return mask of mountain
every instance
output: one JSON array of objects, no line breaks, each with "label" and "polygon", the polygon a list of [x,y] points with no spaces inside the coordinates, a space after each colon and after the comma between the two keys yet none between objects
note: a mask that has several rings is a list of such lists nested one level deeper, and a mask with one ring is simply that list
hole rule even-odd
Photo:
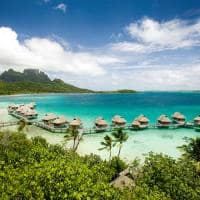
[{"label": "mountain", "polygon": [[75,86],[68,84],[63,81],[59,79],[54,79],[53,81],[43,72],[36,69],[26,69],[21,73],[22,72],[17,72],[12,69],[8,69],[10,70],[3,72],[0,76],[0,95],[13,94],[20,94],[25,93],[23,94],[32,93],[93,93],[93,91],[91,90],[79,88]]},{"label": "mountain", "polygon": [[0,95],[22,94],[41,93],[134,93],[137,91],[124,89],[125,90],[107,91],[94,91],[77,87],[70,84],[65,83],[64,81],[60,79],[56,79],[52,80],[48,77],[48,75],[41,71],[37,69],[25,69],[22,73],[20,72],[14,71],[13,69],[9,69],[8,71],[3,72],[0,76]]},{"label": "mountain", "polygon": [[17,72],[12,69],[8,69],[10,70],[3,72],[0,76],[0,80],[7,82],[19,82],[26,81],[33,82],[50,83],[51,81],[49,77],[44,72],[40,71],[37,69],[26,69],[21,73],[22,72]]}]

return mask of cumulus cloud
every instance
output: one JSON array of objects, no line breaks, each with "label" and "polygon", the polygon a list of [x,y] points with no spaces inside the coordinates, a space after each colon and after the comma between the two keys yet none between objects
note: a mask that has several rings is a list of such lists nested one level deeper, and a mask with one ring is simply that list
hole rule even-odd
[{"label": "cumulus cloud", "polygon": [[[146,25],[142,25],[142,21],[135,23],[134,28],[130,24],[126,29],[130,36],[132,41],[125,41],[117,42],[112,45],[112,51],[107,45],[97,50],[82,47],[75,51],[70,48],[70,44],[61,38],[56,36],[50,39],[34,37],[20,41],[16,32],[8,27],[0,27],[0,69],[4,70],[11,67],[20,71],[27,67],[38,68],[47,72],[53,77],[57,77],[73,84],[87,88],[99,90],[129,89],[144,90],[191,90],[200,89],[200,61],[199,59],[200,47],[193,49],[194,46],[198,46],[199,31],[197,22],[192,24],[182,23],[190,29],[180,36],[170,36],[162,42],[156,40],[155,37],[159,38],[163,37],[164,24],[168,22],[159,23],[153,26],[159,26],[157,36],[149,36],[143,33],[147,30]],[[176,49],[177,51],[169,52],[165,52],[165,50]],[[191,41],[189,46],[185,45],[189,41]],[[118,51],[119,44],[121,51]],[[186,46],[191,48],[186,50]],[[170,38],[174,38],[173,42]],[[151,51],[151,54],[146,53]]]},{"label": "cumulus cloud", "polygon": [[55,8],[57,10],[59,10],[63,12],[64,14],[66,12],[67,6],[66,4],[62,3],[58,4]]},{"label": "cumulus cloud", "polygon": [[66,49],[60,43],[50,39],[46,38],[39,38],[35,37],[27,39],[21,42],[18,40],[18,36],[16,32],[10,28],[6,27],[0,27],[0,66],[5,68],[10,67],[15,67],[15,69],[21,70],[28,67],[37,67],[44,71],[59,72],[68,73],[76,75],[96,76],[105,74],[107,72],[104,68],[105,65],[112,64],[119,62],[118,58],[101,55],[96,55],[95,53],[85,52],[73,52],[72,50]]},{"label": "cumulus cloud", "polygon": [[197,22],[191,23],[179,19],[175,19],[168,21],[164,22],[160,22],[149,18],[143,18],[143,19],[132,23],[128,25],[125,29],[131,38],[131,41],[123,41],[112,45],[112,49],[122,51],[128,52],[129,51],[134,52],[145,53],[172,49],[176,49],[187,48],[200,45],[200,20],[195,21]]}]

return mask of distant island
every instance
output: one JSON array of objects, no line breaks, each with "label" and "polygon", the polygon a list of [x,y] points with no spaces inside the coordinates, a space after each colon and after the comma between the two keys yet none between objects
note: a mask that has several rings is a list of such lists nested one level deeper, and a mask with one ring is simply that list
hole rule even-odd
[{"label": "distant island", "polygon": [[0,95],[24,94],[43,93],[132,93],[136,92],[133,90],[129,90],[123,89],[125,90],[109,91],[95,91],[87,89],[77,87],[67,83],[60,79],[56,79],[52,80],[48,77],[48,75],[38,69],[25,69],[22,73],[20,72],[14,71],[13,69],[9,69],[9,70],[3,72],[0,76]]}]

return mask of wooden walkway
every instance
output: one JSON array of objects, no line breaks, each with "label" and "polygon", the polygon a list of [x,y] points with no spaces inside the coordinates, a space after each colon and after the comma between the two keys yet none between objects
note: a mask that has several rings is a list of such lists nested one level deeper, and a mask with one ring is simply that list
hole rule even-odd
[{"label": "wooden walkway", "polygon": [[18,121],[14,121],[12,122],[0,122],[0,128],[4,127],[13,126],[18,124]]},{"label": "wooden walkway", "polygon": [[55,133],[66,133],[66,132],[68,128],[69,127],[61,128],[56,128],[52,126],[49,126],[45,124],[42,122],[33,122],[32,124],[36,126],[49,131]]},{"label": "wooden walkway", "polygon": [[[9,113],[9,114],[18,119],[22,119],[27,122],[27,123],[38,127],[44,129],[53,133],[66,133],[68,126],[64,128],[55,128],[57,127],[47,125],[40,121],[32,120],[30,120],[18,114],[11,112],[13,113]],[[107,129],[104,131],[100,131],[100,132],[94,128],[80,128],[79,131],[82,138],[83,135],[96,134],[100,134],[104,132],[111,132],[115,130],[120,127],[114,127],[116,126],[109,125]],[[195,128],[193,129],[197,128],[195,127],[193,122],[188,122],[184,125],[172,124],[167,128],[164,129],[169,129],[186,128]],[[0,127],[10,126],[17,125],[18,122],[0,122]],[[123,130],[140,131],[144,129],[142,129],[136,130],[132,129],[131,125],[126,125],[123,129]],[[157,124],[150,124],[148,128],[145,129],[156,129],[161,128],[163,127],[158,127]]]}]

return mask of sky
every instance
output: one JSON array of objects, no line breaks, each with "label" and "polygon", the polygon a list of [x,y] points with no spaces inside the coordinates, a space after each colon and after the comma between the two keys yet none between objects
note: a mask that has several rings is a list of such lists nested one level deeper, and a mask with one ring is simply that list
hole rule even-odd
[{"label": "sky", "polygon": [[132,89],[139,90],[200,90],[200,0],[83,0],[0,0],[0,71],[2,72],[10,68],[21,71],[26,68],[37,68],[45,72],[52,78],[61,78],[66,82],[81,87],[96,90]]}]

